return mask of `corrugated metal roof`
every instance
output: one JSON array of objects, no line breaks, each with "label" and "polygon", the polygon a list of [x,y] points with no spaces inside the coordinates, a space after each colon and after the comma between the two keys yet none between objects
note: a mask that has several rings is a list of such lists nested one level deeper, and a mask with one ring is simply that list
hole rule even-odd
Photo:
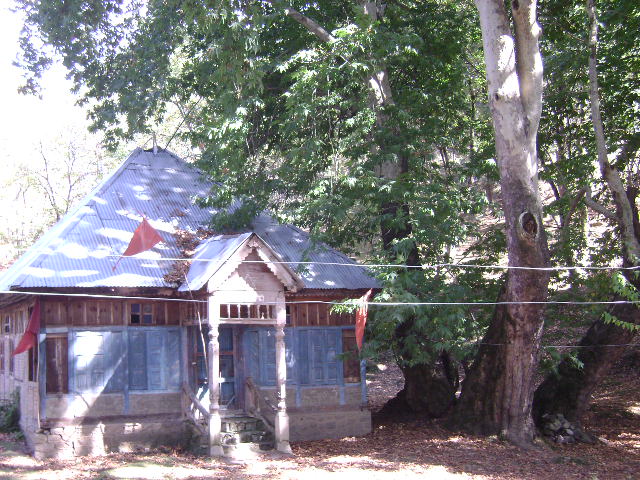
[{"label": "corrugated metal roof", "polygon": [[[161,259],[181,257],[174,234],[178,230],[195,231],[209,222],[217,210],[198,206],[194,199],[210,194],[214,185],[204,179],[200,172],[168,151],[161,150],[154,154],[137,148],[116,171],[83,200],[80,206],[66,216],[45,234],[9,269],[0,277],[0,289],[48,287],[52,288],[69,287],[173,287],[163,279],[171,269],[173,262]],[[348,257],[324,245],[312,245],[308,233],[289,225],[277,225],[270,216],[262,215],[254,223],[254,231],[285,261],[311,261],[356,264]],[[303,280],[306,288],[323,289],[359,289],[377,287],[378,283],[363,268],[346,266],[310,265],[298,269],[295,263],[290,265]],[[143,214],[165,240],[153,248],[134,257],[123,257],[113,271],[119,255],[126,249],[133,232],[140,223]],[[217,253],[212,250],[209,254],[213,257]]]},{"label": "corrugated metal roof", "polygon": [[[207,239],[198,246],[193,257],[194,261],[191,265],[187,274],[187,282],[179,287],[179,291],[198,290],[203,287],[206,283],[241,245],[253,234],[249,232],[235,235],[217,235]],[[208,261],[198,261],[200,260],[210,260]]]}]

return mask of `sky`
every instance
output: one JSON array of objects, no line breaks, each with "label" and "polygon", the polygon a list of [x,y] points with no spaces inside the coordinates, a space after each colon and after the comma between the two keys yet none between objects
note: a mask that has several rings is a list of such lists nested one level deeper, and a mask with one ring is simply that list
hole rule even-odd
[{"label": "sky", "polygon": [[[43,88],[42,99],[17,93],[17,89],[21,83],[21,70],[11,64],[16,57],[19,48],[18,41],[23,19],[19,13],[10,11],[11,0],[1,0],[0,5],[0,103],[3,113],[0,117],[0,149],[5,155],[0,156],[0,161],[4,164],[17,161],[17,156],[21,156],[25,149],[37,142],[39,138],[49,137],[67,124],[81,124],[86,125],[85,114],[82,109],[74,105],[76,99],[70,92],[70,84],[65,77],[64,70],[61,65],[54,65],[50,71],[46,73],[42,82]],[[12,169],[6,167],[11,165],[4,165],[0,170],[0,183]]]},{"label": "sky", "polygon": [[[70,93],[71,83],[66,80],[62,65],[53,65],[42,80],[42,98],[22,95],[17,92],[22,80],[21,70],[11,64],[16,58],[19,46],[18,41],[23,22],[20,13],[10,11],[14,0],[0,0],[0,106],[2,110],[0,117],[0,229],[0,237],[5,234],[31,242],[34,234],[39,231],[45,218],[42,213],[47,206],[46,199],[32,189],[25,191],[25,182],[21,168],[28,166],[33,169],[40,169],[41,159],[39,149],[40,141],[47,149],[57,139],[74,135],[81,137],[88,124],[85,111],[75,105],[77,98]],[[0,240],[0,267],[17,252],[11,243]]]}]

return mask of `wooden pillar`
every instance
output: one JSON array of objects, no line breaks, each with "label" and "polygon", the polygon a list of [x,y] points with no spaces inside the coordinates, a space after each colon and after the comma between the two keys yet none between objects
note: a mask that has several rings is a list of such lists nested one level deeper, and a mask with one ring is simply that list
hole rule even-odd
[{"label": "wooden pillar", "polygon": [[286,453],[292,453],[289,441],[289,419],[286,410],[286,361],[284,335],[284,328],[286,321],[286,309],[285,311],[284,301],[282,305],[278,305],[278,309],[276,329],[276,362],[277,384],[277,409],[275,421],[276,450]]},{"label": "wooden pillar", "polygon": [[211,295],[208,300],[209,339],[208,346],[208,377],[210,401],[209,412],[209,452],[211,456],[221,456],[224,454],[221,441],[221,419],[219,405],[219,392],[220,388],[219,375],[219,306]]}]

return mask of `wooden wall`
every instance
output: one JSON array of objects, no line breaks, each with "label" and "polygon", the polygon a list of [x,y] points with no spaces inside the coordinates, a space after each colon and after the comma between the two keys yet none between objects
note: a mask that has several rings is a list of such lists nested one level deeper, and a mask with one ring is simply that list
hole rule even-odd
[{"label": "wooden wall", "polygon": [[29,311],[33,304],[34,298],[0,309],[0,400],[8,400],[14,391],[20,390],[20,425],[24,432],[36,430],[38,417],[38,385],[36,380],[37,350],[31,349],[26,352],[12,357],[13,349],[18,345],[28,323],[29,317]]},{"label": "wooden wall", "polygon": [[[116,300],[102,300],[66,298],[54,299],[43,299],[42,304],[42,326],[49,327],[111,326],[128,324],[147,325],[179,325],[181,316],[180,302],[162,301]],[[140,305],[139,311],[136,311],[135,305]]]},{"label": "wooden wall", "polygon": [[[287,301],[288,313],[290,316],[288,325],[299,327],[304,326],[338,326],[355,325],[355,314],[330,312],[332,305],[325,302],[333,302],[343,300],[339,299],[326,297],[289,297]],[[294,303],[296,302],[306,302],[304,303]]]}]

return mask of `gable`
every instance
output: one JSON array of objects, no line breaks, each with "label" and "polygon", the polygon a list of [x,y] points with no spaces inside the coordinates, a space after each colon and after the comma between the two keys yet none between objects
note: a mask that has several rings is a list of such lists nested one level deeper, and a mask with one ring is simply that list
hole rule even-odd
[{"label": "gable", "polygon": [[284,287],[291,291],[296,291],[304,286],[301,280],[288,265],[282,262],[278,255],[259,237],[254,233],[231,236],[223,236],[213,237],[204,241],[196,250],[191,266],[187,274],[185,283],[180,287],[180,291],[199,290],[207,284],[208,291],[239,292],[249,293],[261,291],[282,292]]}]

